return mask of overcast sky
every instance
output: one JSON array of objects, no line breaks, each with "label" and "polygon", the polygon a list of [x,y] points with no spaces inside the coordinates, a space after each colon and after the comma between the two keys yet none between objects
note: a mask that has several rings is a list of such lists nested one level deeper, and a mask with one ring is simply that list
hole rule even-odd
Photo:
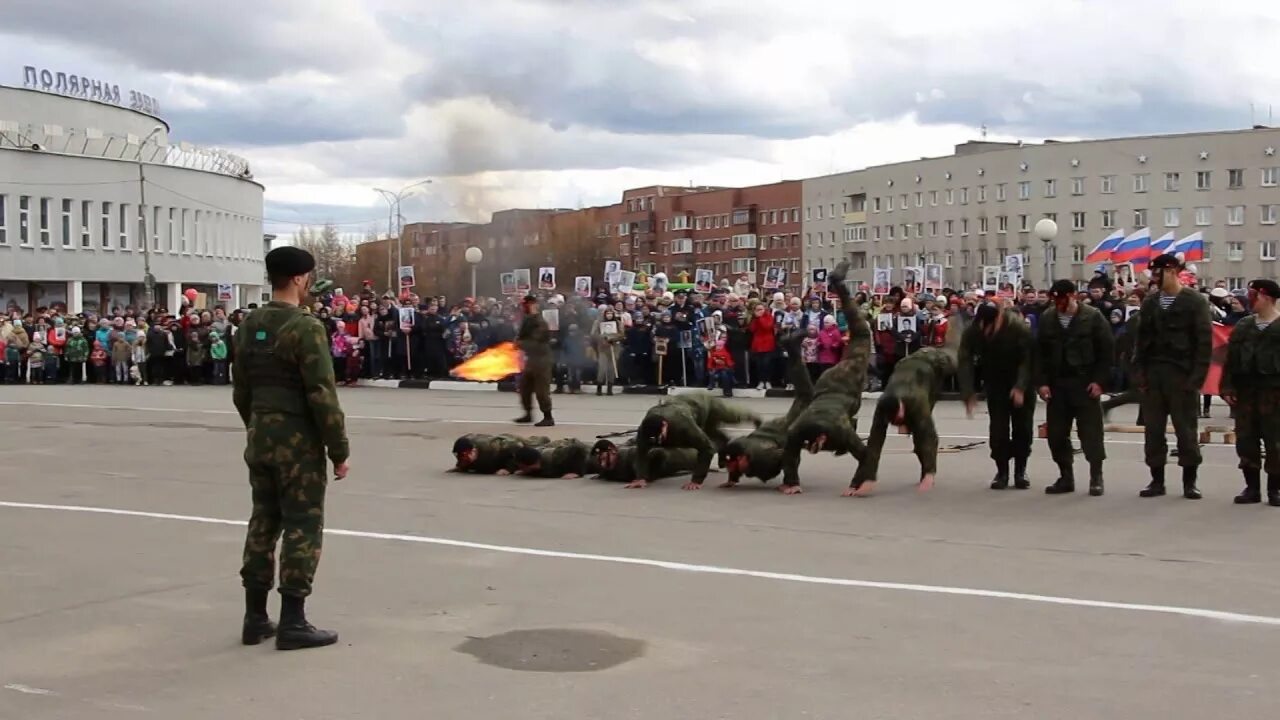
[{"label": "overcast sky", "polygon": [[[386,221],[386,206],[371,187],[398,188],[426,177],[437,181],[403,208],[408,219],[480,219],[503,207],[577,207],[615,202],[624,188],[660,183],[744,185],[810,176],[948,152],[954,143],[974,138],[984,123],[993,138],[1031,140],[1246,127],[1252,101],[1263,123],[1270,104],[1280,109],[1280,78],[1273,53],[1280,33],[1280,3],[1260,0],[1020,0],[857,2],[842,0],[243,0],[139,2],[132,0],[5,0],[0,33],[0,83],[21,86],[24,64],[99,78],[157,97],[177,139],[225,148],[246,156],[267,189],[267,216],[274,221],[341,222],[355,232]],[[272,222],[267,229],[288,233],[289,223]]]}]

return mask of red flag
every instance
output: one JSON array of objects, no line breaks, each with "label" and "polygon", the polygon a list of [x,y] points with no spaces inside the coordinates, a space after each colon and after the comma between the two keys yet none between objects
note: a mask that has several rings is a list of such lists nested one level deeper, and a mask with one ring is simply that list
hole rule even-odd
[{"label": "red flag", "polygon": [[1202,388],[1202,394],[1218,396],[1222,368],[1227,356],[1227,347],[1232,328],[1219,323],[1214,323],[1212,330],[1212,347],[1211,364]]}]

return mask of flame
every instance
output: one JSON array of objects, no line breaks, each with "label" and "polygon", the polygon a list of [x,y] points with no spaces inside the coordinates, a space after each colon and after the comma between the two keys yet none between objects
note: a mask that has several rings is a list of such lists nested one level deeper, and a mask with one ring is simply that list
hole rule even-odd
[{"label": "flame", "polygon": [[455,367],[451,372],[452,375],[468,380],[488,382],[501,380],[521,372],[522,368],[522,354],[513,342],[505,342],[479,354]]}]

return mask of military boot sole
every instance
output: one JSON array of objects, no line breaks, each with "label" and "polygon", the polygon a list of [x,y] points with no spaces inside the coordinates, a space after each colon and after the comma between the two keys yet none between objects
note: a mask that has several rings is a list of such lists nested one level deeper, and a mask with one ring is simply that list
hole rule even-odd
[{"label": "military boot sole", "polygon": [[313,629],[309,631],[295,633],[283,632],[276,635],[276,649],[283,651],[323,647],[335,644],[338,639],[338,633],[331,631]]},{"label": "military boot sole", "polygon": [[1093,497],[1099,497],[1104,495],[1104,487],[1099,484],[1095,484],[1090,486],[1089,491],[1089,495]]},{"label": "military boot sole", "polygon": [[1203,499],[1201,491],[1195,486],[1190,486],[1188,487],[1184,487],[1183,494],[1183,499],[1194,500]]},{"label": "military boot sole", "polygon": [[1262,502],[1261,493],[1246,491],[1234,497],[1233,503],[1239,505],[1254,504],[1258,504]]},{"label": "military boot sole", "polygon": [[544,419],[533,425],[536,427],[551,427],[555,426],[555,421],[551,419]]},{"label": "military boot sole", "polygon": [[1045,488],[1045,493],[1049,495],[1053,495],[1074,493],[1075,489],[1073,485],[1064,485],[1054,484]]},{"label": "military boot sole", "polygon": [[1167,495],[1167,489],[1164,487],[1147,487],[1140,491],[1139,496],[1143,498],[1147,498],[1158,497]]},{"label": "military boot sole", "polygon": [[277,632],[277,628],[275,624],[269,620],[262,621],[260,620],[245,623],[242,629],[242,644],[249,646],[257,645],[275,636]]}]

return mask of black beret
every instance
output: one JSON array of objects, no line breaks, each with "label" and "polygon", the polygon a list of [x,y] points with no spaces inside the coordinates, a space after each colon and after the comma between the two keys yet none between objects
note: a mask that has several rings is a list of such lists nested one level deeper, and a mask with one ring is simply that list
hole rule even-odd
[{"label": "black beret", "polygon": [[315,267],[315,258],[306,250],[292,246],[285,246],[271,250],[265,257],[265,268],[268,275],[278,277],[294,277],[311,272]]},{"label": "black beret", "polygon": [[1050,289],[1050,295],[1055,296],[1061,296],[1076,293],[1077,289],[1074,282],[1065,279],[1061,279],[1054,282]]},{"label": "black beret", "polygon": [[453,446],[452,454],[456,454],[469,451],[475,449],[476,447],[472,439],[464,435],[456,440]]},{"label": "black beret", "polygon": [[1153,270],[1160,269],[1179,269],[1183,267],[1183,262],[1175,255],[1167,253],[1158,256],[1152,259],[1149,264],[1149,269]]},{"label": "black beret", "polygon": [[1249,289],[1253,289],[1274,299],[1280,299],[1280,283],[1270,279],[1260,279],[1252,281],[1249,285]]},{"label": "black beret", "polygon": [[592,455],[616,451],[617,447],[614,443],[606,439],[599,439],[594,445],[591,450]]}]

